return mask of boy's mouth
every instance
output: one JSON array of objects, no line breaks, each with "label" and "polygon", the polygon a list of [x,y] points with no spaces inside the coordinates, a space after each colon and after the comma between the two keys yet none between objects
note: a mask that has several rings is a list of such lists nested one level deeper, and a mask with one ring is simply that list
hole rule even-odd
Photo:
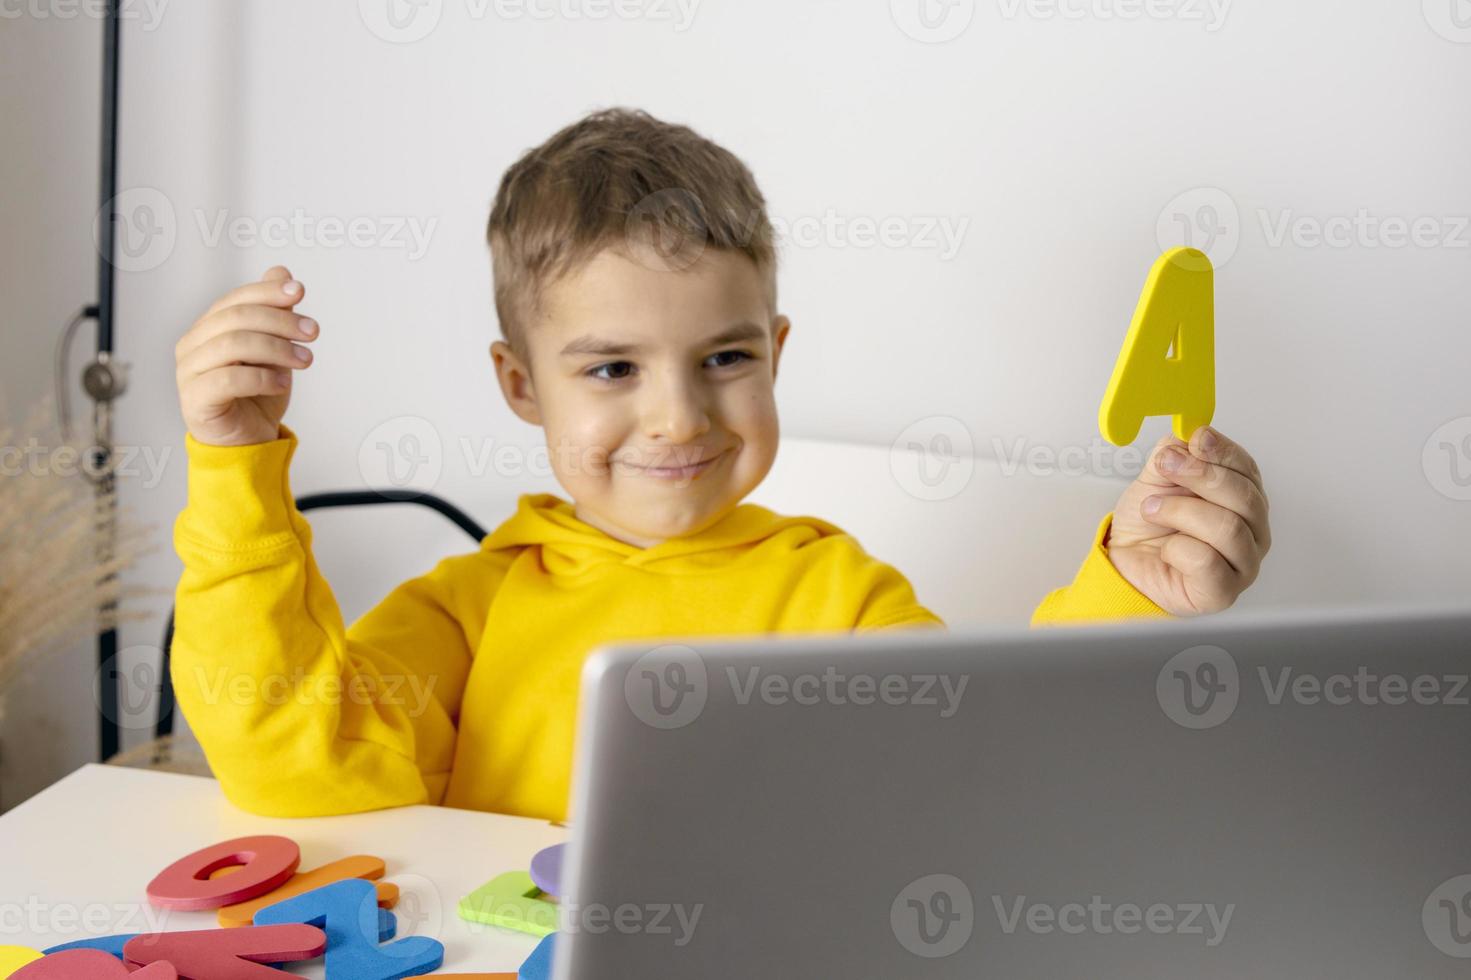
[{"label": "boy's mouth", "polygon": [[644,475],[663,480],[684,480],[693,479],[707,470],[730,451],[725,450],[700,462],[692,465],[652,467],[632,466],[628,467]]}]

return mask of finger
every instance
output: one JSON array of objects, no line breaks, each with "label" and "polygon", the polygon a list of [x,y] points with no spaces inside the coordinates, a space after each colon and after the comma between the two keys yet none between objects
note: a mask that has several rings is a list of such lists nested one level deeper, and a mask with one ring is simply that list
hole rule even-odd
[{"label": "finger", "polygon": [[236,331],[254,331],[290,340],[309,342],[319,334],[319,328],[315,319],[300,316],[292,310],[260,305],[237,305],[224,308],[201,319],[176,345],[176,361],[180,362],[204,344],[221,335]]},{"label": "finger", "polygon": [[1181,449],[1186,447],[1187,443],[1177,438],[1172,434],[1168,434],[1156,442],[1138,479],[1146,484],[1159,487],[1169,487],[1177,485],[1176,481],[1161,469],[1162,455],[1172,448]]},{"label": "finger", "polygon": [[1141,513],[1146,521],[1176,530],[1200,540],[1220,553],[1237,572],[1249,579],[1254,579],[1260,564],[1260,551],[1250,528],[1241,516],[1226,508],[1194,496],[1153,495],[1141,504]]},{"label": "finger", "polygon": [[1195,431],[1189,441],[1189,452],[1194,456],[1205,461],[1226,467],[1240,473],[1264,491],[1262,476],[1255,460],[1244,448],[1212,427],[1204,425]]},{"label": "finger", "polygon": [[281,281],[288,280],[293,278],[288,268],[283,265],[276,265],[267,270],[263,276],[261,281]]},{"label": "finger", "polygon": [[1217,612],[1230,606],[1244,588],[1240,583],[1239,575],[1216,549],[1196,538],[1180,534],[1171,537],[1161,549],[1159,558],[1181,575],[1187,596],[1199,613]]},{"label": "finger", "polygon": [[1219,464],[1207,462],[1177,446],[1167,446],[1160,452],[1157,464],[1160,471],[1183,487],[1202,498],[1236,513],[1246,521],[1257,544],[1264,550],[1271,545],[1267,502],[1260,486],[1238,471]]},{"label": "finger", "polygon": [[232,365],[214,369],[198,377],[182,391],[185,403],[196,403],[199,411],[206,413],[223,409],[238,399],[266,395],[282,395],[290,389],[290,373],[272,368],[246,365]]},{"label": "finger", "polygon": [[306,347],[272,335],[250,330],[237,330],[218,335],[198,346],[179,362],[176,374],[177,382],[183,384],[212,369],[233,364],[249,364],[290,369],[302,369],[309,365],[312,359],[311,351]]},{"label": "finger", "polygon": [[205,317],[228,307],[243,304],[254,304],[287,307],[294,306],[305,297],[305,285],[298,280],[287,278],[251,283],[235,288],[218,299],[205,313]]}]

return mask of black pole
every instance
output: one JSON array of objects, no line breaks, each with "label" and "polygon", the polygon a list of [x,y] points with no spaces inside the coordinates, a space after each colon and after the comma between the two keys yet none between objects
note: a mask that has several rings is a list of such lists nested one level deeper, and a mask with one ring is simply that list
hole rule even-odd
[{"label": "black pole", "polygon": [[[100,198],[96,319],[98,360],[107,361],[113,352],[114,270],[113,260],[116,232],[113,200],[116,194],[119,66],[120,0],[107,0],[103,42]],[[99,761],[106,761],[120,749],[117,682],[117,632],[109,627],[98,634]],[[93,423],[99,434],[94,452],[95,472],[104,474],[97,487],[98,498],[110,500],[115,485],[111,470],[111,402],[98,402]],[[104,516],[98,551],[101,560],[111,560],[114,528],[111,508]]]},{"label": "black pole", "polygon": [[119,48],[119,0],[108,0],[104,32],[102,83],[100,206],[105,212],[102,217],[102,232],[99,236],[99,256],[97,286],[97,349],[99,353],[111,353],[113,349],[113,293],[114,277],[113,258],[115,243],[113,200],[116,194],[118,116]]}]

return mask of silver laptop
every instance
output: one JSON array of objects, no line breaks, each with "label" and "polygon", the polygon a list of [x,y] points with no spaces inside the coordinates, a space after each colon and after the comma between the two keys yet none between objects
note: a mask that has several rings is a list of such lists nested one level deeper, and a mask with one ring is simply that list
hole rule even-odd
[{"label": "silver laptop", "polygon": [[1471,612],[1298,615],[1021,631],[910,631],[758,641],[677,641],[603,648],[587,663],[554,977],[563,980],[625,980],[636,977],[743,978],[1336,978],[1468,978],[1471,964]]}]

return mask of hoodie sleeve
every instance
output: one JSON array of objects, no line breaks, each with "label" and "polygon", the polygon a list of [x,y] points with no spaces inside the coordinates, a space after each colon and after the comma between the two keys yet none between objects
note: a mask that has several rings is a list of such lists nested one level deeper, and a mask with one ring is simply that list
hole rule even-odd
[{"label": "hoodie sleeve", "polygon": [[854,632],[863,632],[871,630],[928,626],[945,627],[941,618],[921,604],[907,578],[894,567],[869,556],[855,545],[854,551],[858,557],[857,567],[850,573],[861,597]]},{"label": "hoodie sleeve", "polygon": [[1071,584],[1048,594],[1034,611],[1031,621],[1032,626],[1071,624],[1137,618],[1168,618],[1169,614],[1138,590],[1119,573],[1108,557],[1105,545],[1112,518],[1111,512],[1100,522],[1091,547],[1080,569]]},{"label": "hoodie sleeve", "polygon": [[174,543],[185,567],[177,588],[171,672],[178,701],[228,799],[248,811],[271,816],[305,816],[343,813],[442,800],[453,758],[458,712],[475,645],[483,628],[490,558],[478,553],[444,560],[431,572],[401,585],[347,630],[333,595],[312,557],[312,528],[296,508],[287,477],[297,437],[282,425],[279,440],[253,446],[216,448],[187,437],[188,503],[174,524]]}]

